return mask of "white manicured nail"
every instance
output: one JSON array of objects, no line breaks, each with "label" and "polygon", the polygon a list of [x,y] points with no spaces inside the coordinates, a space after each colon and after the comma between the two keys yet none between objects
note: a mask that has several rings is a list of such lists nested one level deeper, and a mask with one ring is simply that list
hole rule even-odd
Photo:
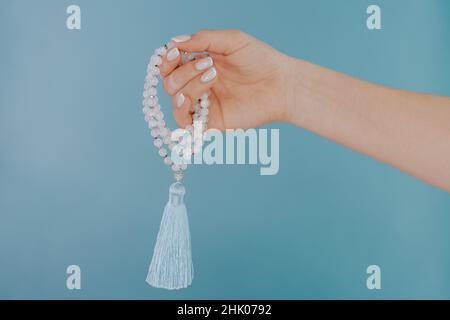
[{"label": "white manicured nail", "polygon": [[213,61],[211,57],[207,57],[207,58],[202,59],[195,64],[195,68],[198,70],[204,70],[212,66],[213,65]]},{"label": "white manicured nail", "polygon": [[180,93],[177,98],[177,107],[180,108],[183,104],[185,100],[185,97],[183,93]]},{"label": "white manicured nail", "polygon": [[179,55],[180,53],[178,49],[179,48],[174,48],[170,50],[167,54],[167,59],[168,61],[172,61],[176,59]]},{"label": "white manicured nail", "polygon": [[204,82],[208,82],[215,78],[217,74],[215,67],[211,68],[207,71],[201,76],[201,81]]},{"label": "white manicured nail", "polygon": [[180,42],[184,42],[190,40],[191,38],[191,36],[189,35],[178,35],[180,36],[173,37],[172,40],[178,43]]}]

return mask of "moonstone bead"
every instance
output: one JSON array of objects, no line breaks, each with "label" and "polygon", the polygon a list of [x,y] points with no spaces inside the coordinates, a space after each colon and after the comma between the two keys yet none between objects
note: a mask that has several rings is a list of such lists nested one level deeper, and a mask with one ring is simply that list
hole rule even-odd
[{"label": "moonstone bead", "polygon": [[166,157],[165,159],[164,157],[164,163],[167,165],[172,165],[173,162],[172,161],[170,157]]},{"label": "moonstone bead", "polygon": [[176,164],[173,164],[171,168],[172,168],[173,171],[179,171],[180,170],[180,166]]},{"label": "moonstone bead", "polygon": [[162,64],[162,58],[156,55],[153,55],[150,60],[150,64],[154,66],[156,66]]},{"label": "moonstone bead", "polygon": [[162,111],[160,110],[159,110],[155,113],[155,117],[159,120],[160,120],[164,119],[164,115]]},{"label": "moonstone bead", "polygon": [[148,123],[150,129],[152,129],[158,127],[159,123],[156,119],[151,119]]},{"label": "moonstone bead", "polygon": [[145,82],[147,82],[151,84],[154,80],[155,78],[157,81],[157,78],[148,71],[148,73],[145,79]]},{"label": "moonstone bead", "polygon": [[209,100],[203,100],[200,102],[200,106],[203,108],[208,108],[209,106]]},{"label": "moonstone bead", "polygon": [[154,66],[150,66],[148,71],[153,75],[158,75],[160,74],[160,70],[159,68]]},{"label": "moonstone bead", "polygon": [[156,96],[157,92],[156,88],[152,87],[151,87],[147,89],[147,93],[152,96]]},{"label": "moonstone bead", "polygon": [[169,131],[166,127],[162,127],[164,128],[160,128],[162,129],[160,130],[161,136],[167,136],[171,133]]},{"label": "moonstone bead", "polygon": [[175,180],[179,182],[180,181],[183,179],[183,175],[182,171],[178,171],[176,172],[175,172],[174,176]]},{"label": "moonstone bead", "polygon": [[154,140],[154,143],[155,147],[160,148],[162,147],[163,143],[164,142],[160,139],[158,138]]},{"label": "moonstone bead", "polygon": [[160,148],[159,151],[159,155],[162,157],[166,157],[167,155],[167,150],[164,148]]},{"label": "moonstone bead", "polygon": [[171,140],[170,136],[165,136],[163,137],[162,137],[164,144],[168,145],[171,141]]},{"label": "moonstone bead", "polygon": [[160,47],[155,50],[155,54],[160,56],[164,56],[165,55],[167,51],[165,47],[163,46],[161,47]]},{"label": "moonstone bead", "polygon": [[157,86],[159,82],[158,78],[154,77],[147,82],[152,86]]},{"label": "moonstone bead", "polygon": [[158,99],[155,97],[151,98],[148,98],[148,105],[152,107],[156,106],[158,102]]},{"label": "moonstone bead", "polygon": [[[161,119],[163,120],[159,120],[158,122],[160,127],[162,128],[166,128],[166,124],[165,120]],[[169,130],[168,128],[167,130]]]},{"label": "moonstone bead", "polygon": [[159,133],[159,129],[155,128],[154,127],[151,131],[151,136],[155,138],[159,136],[160,132]]}]

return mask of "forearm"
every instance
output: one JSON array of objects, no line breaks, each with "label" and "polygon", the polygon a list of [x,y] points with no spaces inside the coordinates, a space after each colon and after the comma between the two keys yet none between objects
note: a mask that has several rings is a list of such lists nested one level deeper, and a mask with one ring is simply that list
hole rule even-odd
[{"label": "forearm", "polygon": [[299,60],[292,60],[292,87],[289,102],[289,121],[297,125],[394,166],[430,183],[450,191],[450,98],[416,93],[388,88],[353,78],[331,70]]}]

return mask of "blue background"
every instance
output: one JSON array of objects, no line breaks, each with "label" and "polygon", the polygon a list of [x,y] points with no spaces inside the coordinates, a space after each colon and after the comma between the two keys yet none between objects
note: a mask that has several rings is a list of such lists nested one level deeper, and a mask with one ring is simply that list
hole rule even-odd
[{"label": "blue background", "polygon": [[[186,182],[196,276],[190,289],[173,292],[153,288],[144,283],[168,190],[172,177],[155,150],[141,112],[142,90],[147,60],[154,49],[174,35],[194,32],[202,28],[239,28],[267,42],[285,53],[375,82],[407,89],[450,95],[450,1],[373,1],[382,8],[382,31],[369,31],[366,27],[366,8],[372,1],[167,1],[34,1],[0,0],[0,298],[127,298],[146,299],[201,298],[293,299],[302,298],[450,298],[450,194],[430,186],[393,168],[301,129],[285,124],[272,124],[280,129],[280,172],[274,176],[259,176],[259,166],[194,166],[187,171]],[[74,3],[80,5],[82,12],[82,30],[72,32],[66,28],[66,7]],[[66,287],[66,267],[75,263],[82,268],[82,290],[69,291]],[[382,268],[382,290],[367,290],[366,285],[366,267],[373,263]]]}]

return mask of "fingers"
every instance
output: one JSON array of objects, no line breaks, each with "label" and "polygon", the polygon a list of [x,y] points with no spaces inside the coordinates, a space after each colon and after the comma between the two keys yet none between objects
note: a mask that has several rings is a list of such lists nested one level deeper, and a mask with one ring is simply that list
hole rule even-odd
[{"label": "fingers", "polygon": [[173,115],[175,120],[179,127],[184,128],[188,125],[192,124],[192,114],[190,110],[191,101],[189,96],[186,96],[181,92],[174,96],[172,101],[173,107]]},{"label": "fingers", "polygon": [[173,97],[172,102],[175,111],[173,112],[175,120],[180,127],[185,127],[192,123],[192,114],[195,102],[199,100],[204,93],[208,92],[217,80],[217,72],[215,68],[211,67],[201,74],[198,75],[191,80]]},{"label": "fingers", "polygon": [[163,62],[160,66],[160,72],[163,77],[165,77],[176,68],[179,64],[181,60],[181,55],[180,51],[177,47],[173,47],[169,49],[168,49],[166,54],[163,58]]},{"label": "fingers", "polygon": [[179,67],[168,75],[164,80],[164,87],[169,95],[173,95],[177,92],[183,87],[191,80],[197,76],[202,73],[207,69],[213,66],[213,61],[211,57],[205,57],[198,60],[194,60]]},{"label": "fingers", "polygon": [[236,51],[244,46],[249,42],[250,38],[247,34],[239,30],[212,30],[204,29],[191,36],[183,35],[172,38],[175,46],[181,50],[191,52],[202,52],[204,51],[224,55],[228,55]]}]

